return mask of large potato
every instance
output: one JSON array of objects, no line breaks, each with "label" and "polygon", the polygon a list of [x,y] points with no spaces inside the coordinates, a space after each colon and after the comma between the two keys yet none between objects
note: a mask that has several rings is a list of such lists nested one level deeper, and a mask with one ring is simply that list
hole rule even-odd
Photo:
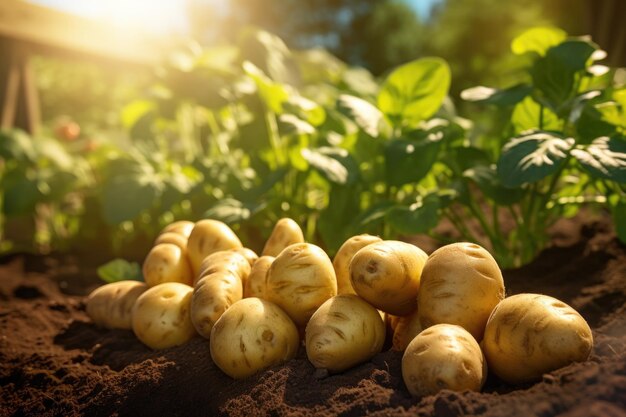
[{"label": "large potato", "polygon": [[336,372],[345,370],[368,360],[382,350],[385,339],[385,325],[382,318],[376,309],[356,295],[348,294],[343,294],[331,298],[322,304],[310,319],[306,327],[306,350],[309,361],[317,368],[325,369]]},{"label": "large potato", "polygon": [[244,282],[243,293],[243,298],[256,297],[266,299],[265,292],[267,275],[270,267],[276,257],[270,256],[261,256],[253,265],[246,281]]},{"label": "large potato", "polygon": [[163,228],[159,234],[170,233],[176,233],[186,238],[189,237],[196,223],[190,221],[182,220],[174,222]]},{"label": "large potato", "polygon": [[162,243],[153,247],[148,254],[143,264],[143,274],[146,284],[151,287],[166,282],[176,282],[191,285],[193,280],[192,271],[184,251],[179,246],[169,243]]},{"label": "large potato", "polygon": [[354,255],[350,263],[350,272],[352,285],[356,293],[375,307],[387,313],[400,316],[412,313],[417,308],[417,294],[420,287],[420,279],[424,265],[428,256],[424,251],[414,245],[398,241],[382,241],[365,246]]},{"label": "large potato", "polygon": [[173,232],[166,232],[159,235],[154,242],[154,246],[163,243],[169,243],[174,244],[179,247],[186,252],[187,242],[187,238],[181,234]]},{"label": "large potato", "polygon": [[591,329],[581,315],[568,305],[557,299],[545,295],[533,294],[520,294],[506,298],[498,304],[488,320],[482,344],[490,370],[500,378],[512,384],[540,379],[543,374],[565,366],[573,362],[586,361],[593,347],[593,339]]},{"label": "large potato", "polygon": [[320,248],[314,245],[306,243],[300,243],[289,246],[280,253],[271,265],[267,275],[265,294],[268,300],[283,308],[295,323],[303,328],[317,308],[330,298],[337,294],[337,287],[335,273],[328,255]]},{"label": "large potato", "polygon": [[336,274],[338,289],[338,294],[356,294],[352,286],[349,267],[351,260],[358,250],[370,244],[383,241],[378,237],[365,234],[361,235],[353,236],[344,242],[336,254],[333,260],[333,266]]},{"label": "large potato", "polygon": [[143,343],[153,349],[162,349],[183,344],[193,338],[196,333],[190,318],[190,306],[193,289],[186,284],[169,282],[158,285],[147,290],[137,299],[132,311],[132,328],[137,338]]},{"label": "large potato", "polygon": [[419,319],[418,311],[419,309],[419,305],[417,310],[407,316],[393,316],[393,328],[392,349],[400,351],[404,351],[412,340],[420,333],[424,330]]},{"label": "large potato", "polygon": [[402,373],[403,379],[410,393],[415,396],[425,396],[434,394],[443,389],[458,391],[470,390],[479,391],[484,383],[487,375],[486,363],[480,347],[473,336],[460,326],[447,324],[438,324],[423,331],[410,342],[403,355],[402,362]]},{"label": "large potato", "polygon": [[244,247],[240,248],[231,249],[231,250],[243,256],[248,262],[251,267],[256,261],[259,257],[252,249]]},{"label": "large potato", "polygon": [[194,286],[204,277],[220,271],[229,272],[237,276],[241,279],[242,283],[246,281],[251,270],[251,267],[247,259],[239,253],[234,251],[219,251],[213,253],[205,258],[201,264],[197,275],[194,280]]},{"label": "large potato", "polygon": [[210,351],[212,359],[221,370],[232,378],[238,379],[247,377],[263,369],[286,361],[293,358],[296,354],[299,346],[299,338],[297,328],[285,312],[273,303],[257,298],[247,298],[237,302],[228,309],[215,324],[210,335]]},{"label": "large potato", "polygon": [[456,324],[461,326],[471,333],[479,342],[482,338],[487,320],[493,309],[505,297],[505,289],[502,275],[499,267],[495,260],[487,250],[476,244],[463,242],[447,245],[438,249],[430,255],[423,270],[421,287],[418,295],[419,313],[421,324],[426,328],[435,324],[443,323]]},{"label": "large potato", "polygon": [[237,301],[242,299],[242,283],[240,278],[231,272],[227,271],[218,271],[212,274],[204,276],[195,286],[191,302],[191,320],[198,333],[203,337],[208,338],[215,323],[227,309]]},{"label": "large potato", "polygon": [[215,220],[209,219],[201,220],[196,223],[188,239],[187,246],[188,257],[192,266],[193,276],[198,276],[201,263],[208,255],[218,251],[234,249],[242,247],[241,241],[230,228],[225,223]]},{"label": "large potato", "polygon": [[111,329],[123,329],[130,330],[132,327],[132,319],[131,315],[133,306],[138,297],[149,288],[145,283],[137,281],[126,280],[107,284],[99,287],[92,291],[88,297],[86,303],[86,311],[88,315],[96,325],[102,326]]},{"label": "large potato", "polygon": [[272,256],[276,257],[285,248],[293,244],[304,242],[304,238],[303,233],[299,225],[293,220],[289,218],[282,218],[276,223],[272,232],[266,243],[262,252],[262,256]]}]

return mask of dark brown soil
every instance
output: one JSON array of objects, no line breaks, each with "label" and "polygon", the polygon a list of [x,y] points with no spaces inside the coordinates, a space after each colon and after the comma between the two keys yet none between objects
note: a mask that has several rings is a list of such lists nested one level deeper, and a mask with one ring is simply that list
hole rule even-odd
[{"label": "dark brown soil", "polygon": [[438,395],[413,399],[403,385],[400,369],[401,353],[386,350],[368,362],[339,375],[323,376],[308,362],[303,348],[296,359],[241,381],[232,380],[212,364],[207,341],[198,337],[185,346],[153,352],[136,340],[130,331],[112,331],[98,328],[91,324],[84,310],[84,296],[98,285],[94,267],[86,268],[73,258],[18,256],[6,259],[0,267],[0,416],[79,415],[169,416],[260,415],[428,416],[524,416],[609,417],[626,416],[626,247],[618,242],[606,221],[569,220],[561,223],[554,231],[554,245],[540,254],[534,262],[520,269],[504,271],[508,295],[523,292],[540,292],[557,297],[573,306],[586,318],[594,330],[595,348],[589,361],[572,365],[544,376],[542,381],[521,386],[508,385],[490,376],[482,393],[441,391]]}]

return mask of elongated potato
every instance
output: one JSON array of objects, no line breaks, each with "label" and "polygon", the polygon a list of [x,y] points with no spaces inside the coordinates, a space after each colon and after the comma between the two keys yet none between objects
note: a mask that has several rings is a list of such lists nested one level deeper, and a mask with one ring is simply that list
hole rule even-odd
[{"label": "elongated potato", "polygon": [[411,314],[417,308],[417,294],[420,287],[420,279],[424,265],[428,256],[424,251],[414,245],[398,241],[382,241],[365,246],[354,255],[350,263],[350,272],[352,285],[357,294],[375,307],[387,313],[401,316]]},{"label": "elongated potato", "polygon": [[132,317],[131,315],[133,306],[138,297],[149,288],[144,282],[126,280],[107,284],[99,287],[92,291],[88,297],[86,303],[86,312],[93,322],[97,325],[111,329],[124,329],[128,330],[132,329]]},{"label": "elongated potato", "polygon": [[161,349],[184,344],[197,334],[191,322],[189,313],[193,288],[181,283],[168,282],[150,288],[141,295],[134,304],[132,312],[132,329],[138,339],[152,349]]},{"label": "elongated potato", "polygon": [[383,241],[379,237],[366,234],[354,236],[344,242],[336,254],[333,260],[333,265],[337,278],[338,294],[356,294],[356,292],[352,286],[349,267],[351,260],[358,250],[370,244]]},{"label": "elongated potato", "polygon": [[194,286],[204,277],[219,271],[229,272],[239,277],[243,284],[246,281],[251,270],[249,262],[240,253],[228,250],[230,251],[221,251],[215,252],[205,258],[200,266],[198,275],[194,281]]},{"label": "elongated potato", "polygon": [[159,234],[170,233],[176,233],[186,238],[189,237],[196,223],[190,221],[182,220],[174,222],[163,228]]},{"label": "elongated potato", "polygon": [[496,306],[488,320],[482,345],[491,371],[506,382],[519,383],[540,379],[543,374],[565,366],[573,362],[586,361],[593,347],[593,336],[590,328],[582,316],[571,307],[559,300],[545,295],[533,294],[518,294],[505,299]]},{"label": "elongated potato", "polygon": [[242,248],[241,242],[232,230],[224,223],[216,220],[208,219],[197,221],[188,239],[187,248],[187,252],[192,268],[193,276],[198,276],[201,263],[208,255],[218,251]]},{"label": "elongated potato", "polygon": [[253,297],[241,300],[232,305],[220,318],[215,324],[210,335],[210,353],[215,364],[225,373],[231,377],[237,379],[245,378],[265,368],[282,363],[295,357],[299,346],[299,338],[297,328],[285,312],[273,303]]},{"label": "elongated potato", "polygon": [[419,305],[417,310],[407,316],[393,316],[395,321],[392,342],[392,349],[400,351],[404,351],[412,340],[420,333],[424,330],[419,319],[419,313],[418,315]]},{"label": "elongated potato", "polygon": [[243,298],[256,297],[266,299],[265,292],[267,275],[270,267],[275,258],[271,256],[261,256],[253,265],[247,280],[244,282],[243,293]]},{"label": "elongated potato", "polygon": [[328,299],[337,294],[337,287],[335,273],[328,255],[321,248],[307,243],[291,244],[279,254],[271,265],[267,275],[265,293],[267,300],[273,302],[283,309],[299,327],[304,328],[312,314]]},{"label": "elongated potato", "polygon": [[244,247],[240,248],[231,249],[231,250],[243,256],[248,262],[251,267],[256,261],[259,257],[252,249]]},{"label": "elongated potato", "polygon": [[146,284],[151,287],[166,282],[176,282],[191,285],[193,278],[190,265],[184,251],[176,245],[169,243],[162,243],[153,247],[144,261],[143,266],[143,274]]},{"label": "elongated potato", "polygon": [[186,252],[187,242],[187,238],[181,234],[173,232],[166,232],[159,235],[154,242],[154,246],[163,243],[169,243],[174,244],[179,247]]},{"label": "elongated potato", "polygon": [[299,225],[293,220],[289,218],[281,218],[276,224],[262,251],[262,256],[272,256],[276,257],[285,248],[293,244],[300,243],[304,243],[304,238],[303,233]]},{"label": "elongated potato", "polygon": [[402,373],[403,379],[410,393],[414,396],[425,396],[434,394],[443,389],[458,391],[470,390],[479,391],[486,380],[487,372],[486,362],[480,347],[473,336],[460,326],[447,324],[438,324],[423,331],[410,342],[403,355],[402,362]]},{"label": "elongated potato", "polygon": [[203,337],[208,338],[214,325],[221,315],[237,301],[241,300],[243,291],[241,279],[231,272],[223,270],[205,276],[195,285],[191,302],[191,320],[198,333]]},{"label": "elongated potato", "polygon": [[469,331],[478,341],[482,340],[483,334],[487,320],[493,309],[504,297],[505,293],[503,278],[499,267],[495,260],[488,251],[476,244],[463,242],[444,246],[432,253],[428,259],[422,275],[422,282],[418,297],[420,323],[426,328],[439,323],[457,324]]},{"label": "elongated potato", "polygon": [[310,319],[306,327],[306,350],[309,361],[317,368],[338,372],[345,370],[368,360],[382,350],[385,339],[385,325],[378,311],[364,300],[354,294],[343,294],[331,298],[322,304]]}]

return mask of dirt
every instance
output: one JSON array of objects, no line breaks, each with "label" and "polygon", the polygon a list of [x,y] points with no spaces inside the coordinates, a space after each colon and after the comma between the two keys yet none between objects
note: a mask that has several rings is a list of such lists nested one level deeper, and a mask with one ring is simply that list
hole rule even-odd
[{"label": "dirt", "polygon": [[81,264],[82,260],[69,257],[12,256],[3,260],[0,266],[0,416],[64,416],[81,415],[254,416],[258,415],[427,416],[518,416],[611,417],[626,416],[626,246],[618,242],[606,219],[600,218],[593,221],[577,219],[563,221],[553,231],[553,245],[541,253],[534,262],[522,268],[504,271],[507,293],[536,292],[554,296],[573,306],[587,319],[594,332],[595,347],[588,361],[571,365],[543,376],[542,380],[532,384],[508,385],[491,375],[481,393],[445,391],[423,398],[412,398],[403,384],[400,371],[401,353],[387,350],[365,363],[343,373],[329,376],[317,371],[307,360],[304,349],[292,360],[244,380],[231,380],[212,363],[207,340],[198,337],[183,346],[154,352],[139,343],[130,331],[112,331],[95,327],[85,314],[85,295],[99,284],[94,267]]}]

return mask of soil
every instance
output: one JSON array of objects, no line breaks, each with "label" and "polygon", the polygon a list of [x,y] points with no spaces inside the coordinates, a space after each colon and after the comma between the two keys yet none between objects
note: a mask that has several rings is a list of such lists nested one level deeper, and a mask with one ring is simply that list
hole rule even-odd
[{"label": "soil", "polygon": [[0,416],[142,415],[193,416],[253,416],[257,415],[428,416],[522,416],[611,417],[626,416],[626,247],[617,240],[607,220],[600,218],[591,221],[578,219],[561,221],[552,232],[553,244],[526,267],[503,271],[508,295],[525,292],[543,293],[559,298],[577,309],[588,321],[594,332],[595,347],[588,361],[571,365],[543,376],[542,380],[532,384],[510,385],[490,376],[481,393],[445,391],[423,398],[412,398],[403,384],[400,370],[401,353],[389,350],[377,355],[370,361],[343,373],[329,376],[317,371],[307,360],[304,348],[293,360],[244,380],[231,380],[211,362],[207,340],[198,337],[184,346],[153,352],[136,340],[132,332],[101,329],[91,323],[85,312],[85,295],[99,285],[94,266],[86,266],[84,260],[70,257],[13,256],[2,261],[0,267]]}]

